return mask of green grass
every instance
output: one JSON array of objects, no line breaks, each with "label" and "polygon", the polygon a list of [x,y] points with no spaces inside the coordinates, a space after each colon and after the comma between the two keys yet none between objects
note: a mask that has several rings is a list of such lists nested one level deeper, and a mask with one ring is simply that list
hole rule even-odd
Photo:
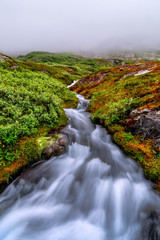
[{"label": "green grass", "polygon": [[44,126],[51,129],[59,128],[60,124],[62,118],[65,125],[67,121],[63,108],[63,106],[68,102],[72,103],[75,99],[75,94],[69,91],[66,86],[61,83],[55,79],[49,78],[46,74],[42,73],[35,73],[27,71],[20,72],[15,70],[11,72],[6,69],[0,68],[0,140],[2,148],[0,152],[0,165],[5,165],[6,163],[14,160],[14,153],[10,153],[11,146],[14,146],[21,136],[30,136],[33,134],[37,133],[38,129]]},{"label": "green grass", "polygon": [[90,73],[93,72],[97,71],[101,69],[105,69],[114,65],[104,59],[93,59],[87,58],[69,53],[55,53],[43,52],[37,51],[39,52],[32,52],[24,56],[22,55],[17,58],[21,61],[23,61],[24,66],[26,60],[28,65],[30,61],[30,65],[34,66],[33,62],[34,63],[42,64],[47,64],[49,71],[49,68],[56,72],[58,70],[59,75],[57,75],[58,80],[59,79],[63,79],[63,74],[65,74],[65,78],[69,75],[71,78],[71,80],[85,76]]},{"label": "green grass", "polygon": [[58,128],[67,124],[68,120],[63,109],[65,107],[76,107],[78,101],[74,93],[69,90],[66,85],[75,80],[78,75],[77,70],[73,70],[64,65],[60,67],[58,66],[52,66],[42,63],[35,63],[19,61],[13,59],[5,55],[1,55],[0,68],[0,183],[5,182],[22,167],[38,159],[39,157],[38,153],[37,138],[45,135],[50,132],[54,132]]}]

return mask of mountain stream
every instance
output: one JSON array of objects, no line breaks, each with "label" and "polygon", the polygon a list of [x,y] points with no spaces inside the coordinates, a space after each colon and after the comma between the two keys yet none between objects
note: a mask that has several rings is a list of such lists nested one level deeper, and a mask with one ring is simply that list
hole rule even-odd
[{"label": "mountain stream", "polygon": [[64,109],[69,118],[69,124],[63,131],[68,135],[68,147],[66,153],[57,157],[53,157],[49,160],[37,165],[25,173],[8,186],[4,192],[0,195],[0,240],[160,240],[160,234],[159,218],[160,214],[160,198],[152,189],[151,183],[144,179],[142,171],[135,161],[124,155],[117,146],[113,144],[105,129],[97,125],[93,125],[90,119],[90,115],[86,110],[89,102],[79,95],[79,104],[77,109]]}]

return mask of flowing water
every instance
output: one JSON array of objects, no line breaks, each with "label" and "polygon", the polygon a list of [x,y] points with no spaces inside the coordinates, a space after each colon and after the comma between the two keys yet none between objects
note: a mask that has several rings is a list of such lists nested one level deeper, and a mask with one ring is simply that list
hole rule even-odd
[{"label": "flowing water", "polygon": [[78,96],[80,100],[77,110],[73,109],[65,109],[66,113],[70,119],[69,124],[64,130],[68,137],[69,146],[66,153],[58,157],[54,157],[49,160],[38,165],[26,173],[7,188],[0,196],[0,240],[146,240],[160,240],[159,220],[160,198],[152,190],[150,183],[145,180],[141,170],[133,160],[127,157],[111,142],[110,137],[105,130],[99,126],[94,126],[89,119],[90,114],[84,111],[87,109],[88,101],[81,96]]}]

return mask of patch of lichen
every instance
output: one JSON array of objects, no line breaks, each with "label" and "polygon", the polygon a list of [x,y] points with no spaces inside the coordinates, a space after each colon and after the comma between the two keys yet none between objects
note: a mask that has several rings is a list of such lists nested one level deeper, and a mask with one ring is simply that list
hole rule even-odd
[{"label": "patch of lichen", "polygon": [[[144,62],[121,67],[113,68],[99,71],[95,74],[93,74],[84,78],[75,85],[73,89],[77,92],[84,95],[88,98],[90,98],[90,102],[89,111],[92,112],[91,119],[96,122],[98,122],[107,128],[113,137],[114,142],[120,146],[128,155],[138,161],[139,164],[143,167],[145,176],[159,186],[160,184],[160,151],[153,146],[153,139],[144,139],[140,136],[134,136],[130,133],[127,132],[127,128],[125,124],[125,119],[127,119],[131,111],[136,109],[140,110],[146,108],[153,110],[160,110],[160,62],[152,62]],[[143,70],[148,70],[148,73],[141,75],[134,75]]]}]

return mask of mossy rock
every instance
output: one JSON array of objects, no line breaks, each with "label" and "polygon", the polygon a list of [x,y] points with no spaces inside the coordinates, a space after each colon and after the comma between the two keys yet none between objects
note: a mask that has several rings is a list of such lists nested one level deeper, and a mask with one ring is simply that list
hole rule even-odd
[{"label": "mossy rock", "polygon": [[58,135],[50,136],[42,136],[37,139],[37,147],[38,153],[41,157],[42,152],[44,148],[49,147],[54,143],[55,143],[55,141],[61,136],[57,134]]},{"label": "mossy rock", "polygon": [[65,135],[61,134],[50,137],[45,137],[38,140],[39,146],[41,157],[43,159],[48,159],[52,157],[53,156],[58,156],[64,154],[66,152],[67,144],[67,137]]}]

